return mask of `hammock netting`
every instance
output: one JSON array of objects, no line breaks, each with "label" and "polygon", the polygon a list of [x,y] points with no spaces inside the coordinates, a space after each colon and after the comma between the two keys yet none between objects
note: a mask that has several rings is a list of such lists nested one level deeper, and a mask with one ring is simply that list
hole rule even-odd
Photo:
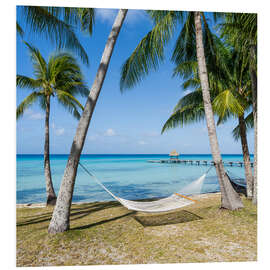
[{"label": "hammock netting", "polygon": [[114,198],[118,201],[125,207],[130,210],[153,213],[160,212],[165,212],[173,210],[195,203],[196,201],[182,194],[199,194],[204,180],[206,176],[206,173],[202,175],[202,176],[185,187],[178,192],[173,194],[168,197],[160,199],[153,201],[137,201],[127,200],[116,196],[109,190],[98,180],[96,176],[91,173],[81,164],[80,164],[83,169],[93,178],[98,185],[99,185]]},{"label": "hammock netting", "polygon": [[194,203],[194,201],[192,201],[183,197],[181,197],[175,194],[172,194],[172,195],[166,198],[161,199],[154,201],[149,202],[145,202],[126,200],[122,198],[118,198],[118,201],[129,210],[144,212],[148,212],[152,213],[159,212],[165,212],[177,209]]},{"label": "hammock netting", "polygon": [[[118,197],[115,198],[124,206],[130,210],[138,211],[143,212],[148,212],[152,213],[159,212],[165,212],[173,210],[192,204],[196,202],[196,201],[186,196],[185,196],[181,194],[186,193],[188,192],[190,186],[191,191],[193,188],[193,192],[189,194],[201,193],[200,192],[203,181],[205,178],[206,174],[204,174],[204,175],[184,188],[185,189],[178,191],[180,192],[175,193],[168,197],[160,199],[154,201],[146,202],[128,200]],[[196,186],[196,192],[194,192],[195,188]]]}]

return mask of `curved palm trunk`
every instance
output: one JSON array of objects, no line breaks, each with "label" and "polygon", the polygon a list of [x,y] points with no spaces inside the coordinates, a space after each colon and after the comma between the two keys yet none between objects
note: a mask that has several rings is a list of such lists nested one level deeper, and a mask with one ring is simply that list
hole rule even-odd
[{"label": "curved palm trunk", "polygon": [[[255,204],[257,204],[257,75],[255,70],[250,66],[250,73],[252,85],[252,100],[254,123],[254,174],[253,191],[253,195],[252,202]],[[255,46],[251,46],[251,54],[253,59],[255,59]]]},{"label": "curved palm trunk", "polygon": [[241,142],[243,155],[245,170],[245,175],[247,186],[246,191],[247,189],[247,198],[251,199],[252,198],[253,186],[253,178],[251,166],[250,161],[250,156],[249,152],[247,139],[246,132],[246,127],[244,119],[244,116],[240,116],[238,117],[240,132]]},{"label": "curved palm trunk", "polygon": [[240,197],[233,188],[225,172],[223,163],[221,157],[216,132],[215,124],[211,102],[209,88],[208,77],[205,58],[204,52],[203,39],[201,20],[201,16],[200,12],[195,12],[196,43],[197,55],[198,66],[199,70],[199,74],[203,96],[204,107],[206,120],[207,123],[208,133],[211,149],[213,160],[215,164],[216,170],[217,175],[219,180],[221,195],[221,207],[232,210],[244,207],[240,198]]},{"label": "curved palm trunk", "polygon": [[49,125],[50,105],[50,96],[47,96],[46,99],[46,107],[45,126],[45,134],[44,153],[44,169],[46,185],[47,203],[47,205],[55,205],[56,203],[56,199],[57,199],[53,186],[51,175],[50,163],[49,150]]},{"label": "curved palm trunk", "polygon": [[82,115],[79,122],[73,142],[67,164],[62,181],[56,205],[48,230],[49,233],[56,233],[65,231],[69,229],[69,222],[70,210],[78,164],[90,121],[99,95],[104,81],[110,60],[116,41],[126,15],[127,10],[119,10],[106,44],[96,76],[89,95]]}]

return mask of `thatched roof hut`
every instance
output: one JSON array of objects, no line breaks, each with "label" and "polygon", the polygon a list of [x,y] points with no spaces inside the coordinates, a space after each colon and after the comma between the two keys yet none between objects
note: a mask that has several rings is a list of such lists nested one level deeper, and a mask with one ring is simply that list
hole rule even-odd
[{"label": "thatched roof hut", "polygon": [[171,151],[169,155],[171,159],[172,158],[178,158],[179,157],[179,153],[176,152],[176,150],[172,150],[174,151]]}]

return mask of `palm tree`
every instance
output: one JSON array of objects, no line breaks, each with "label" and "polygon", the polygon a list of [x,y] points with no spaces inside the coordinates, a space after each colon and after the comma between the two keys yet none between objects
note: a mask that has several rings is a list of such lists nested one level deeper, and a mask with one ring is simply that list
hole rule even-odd
[{"label": "palm tree", "polygon": [[249,65],[250,78],[252,83],[252,105],[253,109],[254,129],[254,173],[253,196],[252,200],[254,204],[257,204],[257,50],[257,14],[245,14],[234,13],[230,14],[226,14],[226,18],[225,22],[222,27],[223,35],[228,39],[230,39],[231,43],[237,48],[243,48],[247,51],[246,58]]},{"label": "palm tree", "polygon": [[33,33],[37,33],[46,37],[47,38],[60,49],[64,48],[72,51],[78,55],[84,63],[88,64],[89,62],[87,54],[82,46],[75,33],[76,27],[74,26],[79,26],[84,31],[92,35],[95,16],[94,9],[90,8],[75,8],[53,7],[27,6],[17,6],[18,12],[16,28],[18,33],[22,35],[24,31],[20,23],[25,23],[27,30]]},{"label": "palm tree", "polygon": [[[247,196],[251,198],[252,192],[252,183],[253,179],[250,161],[249,149],[248,148],[246,132],[247,127],[251,127],[250,122],[252,119],[252,112],[244,119],[244,111],[249,111],[251,103],[250,81],[248,74],[248,69],[239,52],[226,47],[224,44],[220,43],[218,52],[220,59],[225,65],[226,68],[223,73],[227,76],[221,80],[217,80],[216,71],[211,65],[208,65],[208,74],[212,105],[214,113],[218,115],[217,125],[224,122],[230,117],[237,117],[239,124],[233,131],[233,136],[237,141],[240,137],[244,159],[245,173],[247,184]],[[174,75],[179,75],[182,77],[189,77],[183,84],[183,88],[186,89],[192,87],[196,89],[195,91],[188,94],[181,98],[174,109],[173,113],[166,122],[162,129],[162,133],[166,130],[202,120],[205,116],[203,105],[203,100],[202,93],[198,76],[198,70],[197,63],[192,63],[194,72],[186,68],[191,62],[179,64],[175,69]]]},{"label": "palm tree", "polygon": [[79,161],[82,149],[83,149],[85,139],[95,106],[99,96],[106,74],[110,61],[111,56],[116,42],[127,12],[128,10],[120,9],[113,25],[106,44],[104,50],[98,70],[84,109],[77,128],[73,141],[67,164],[61,184],[57,202],[53,214],[48,230],[49,233],[56,233],[63,232],[69,229],[69,224],[70,210],[77,171]]},{"label": "palm tree", "polygon": [[[181,30],[176,43],[173,55],[173,60],[177,62],[182,59],[191,62],[198,62],[200,83],[202,88],[205,114],[207,121],[208,131],[212,154],[220,184],[221,193],[222,197],[221,202],[221,207],[229,209],[237,209],[243,207],[240,197],[233,189],[228,178],[225,173],[220,153],[217,139],[214,119],[209,91],[208,76],[205,62],[204,45],[206,46],[207,57],[209,62],[216,68],[218,74],[222,75],[222,65],[217,58],[212,36],[205,18],[204,14],[199,12],[188,12],[188,13],[172,11],[149,11],[150,16],[154,19],[155,27],[144,37],[128,59],[127,59],[122,68],[120,86],[121,90],[133,87],[145,76],[149,73],[151,69],[157,69],[158,65],[164,58],[164,47],[172,36],[178,23],[182,24],[184,18],[186,19]],[[202,30],[201,19],[202,15],[204,22],[204,27]],[[192,68],[192,65],[187,65],[187,68]],[[203,44],[203,37],[205,42]]]},{"label": "palm tree", "polygon": [[217,138],[214,118],[211,101],[209,88],[208,77],[204,52],[203,37],[201,21],[201,12],[195,12],[194,16],[196,33],[196,47],[199,75],[202,91],[204,105],[205,115],[207,126],[209,139],[212,153],[213,159],[218,177],[221,193],[222,194],[221,199],[222,201],[221,206],[227,209],[233,210],[238,209],[244,207],[239,196],[233,188],[231,184],[225,171],[220,152]]},{"label": "palm tree", "polygon": [[41,107],[45,112],[45,132],[44,155],[44,168],[46,185],[47,201],[47,205],[55,205],[56,201],[56,195],[53,186],[50,167],[49,144],[49,122],[51,98],[56,97],[58,102],[73,114],[74,117],[79,118],[80,116],[78,109],[84,110],[80,102],[74,97],[77,93],[83,96],[88,96],[88,91],[83,81],[82,74],[76,61],[69,53],[60,53],[52,55],[49,59],[48,63],[46,63],[39,50],[27,43],[25,43],[29,49],[34,70],[35,78],[31,78],[23,75],[17,75],[17,86],[21,88],[27,88],[34,91],[24,99],[17,107],[17,118],[23,115],[26,109],[37,101],[39,101]]},{"label": "palm tree", "polygon": [[[245,171],[245,175],[247,186],[247,198],[252,199],[253,187],[253,178],[251,166],[250,162],[250,158],[247,140],[246,131],[246,122],[244,116],[244,111],[249,111],[252,104],[252,99],[251,86],[249,74],[247,61],[245,61],[245,51],[246,50],[242,51],[235,50],[231,52],[231,57],[226,57],[228,58],[223,60],[227,62],[228,70],[228,77],[226,81],[227,85],[227,89],[218,95],[213,102],[214,108],[221,119],[225,119],[226,122],[227,115],[234,114],[234,109],[238,107],[242,107],[242,111],[241,109],[235,114],[238,119],[238,127],[234,131],[234,136],[237,140],[240,136],[243,155]],[[246,118],[249,119],[250,115]]]}]

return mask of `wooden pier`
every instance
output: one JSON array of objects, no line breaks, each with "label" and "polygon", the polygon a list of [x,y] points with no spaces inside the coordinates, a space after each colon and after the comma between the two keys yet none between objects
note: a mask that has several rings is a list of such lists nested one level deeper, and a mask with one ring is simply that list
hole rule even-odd
[{"label": "wooden pier", "polygon": [[[210,165],[214,165],[214,162],[210,160],[190,160],[172,159],[166,159],[164,160],[148,160],[148,162],[153,163],[181,163],[193,165],[198,165],[196,166],[202,165],[206,165],[204,166]],[[229,161],[227,162],[223,162],[224,166],[234,166],[243,167],[244,163],[240,161]],[[253,167],[253,162],[251,162],[251,167]]]}]

